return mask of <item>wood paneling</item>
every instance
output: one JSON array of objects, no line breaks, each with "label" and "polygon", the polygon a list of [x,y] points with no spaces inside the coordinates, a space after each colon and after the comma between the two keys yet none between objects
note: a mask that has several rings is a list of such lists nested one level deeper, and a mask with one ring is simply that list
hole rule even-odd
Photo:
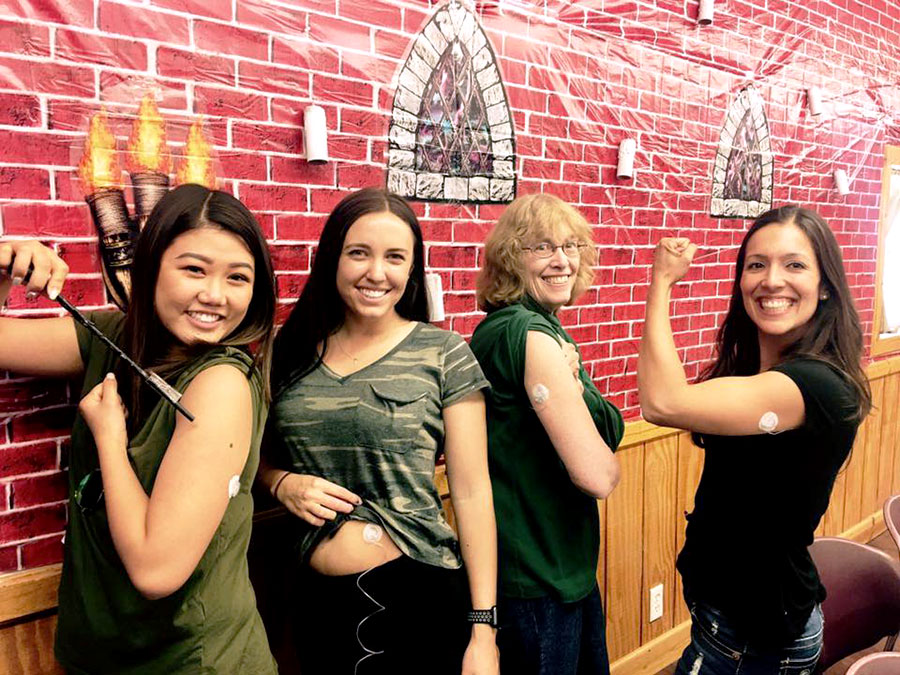
[{"label": "wood paneling", "polygon": [[859,428],[849,461],[844,471],[846,475],[844,501],[844,510],[841,531],[862,518],[862,489],[864,478],[866,440],[869,424],[865,421]]},{"label": "wood paneling", "polygon": [[900,414],[898,410],[900,406],[900,373],[894,373],[884,377],[884,404],[882,410],[882,423],[881,456],[879,479],[879,498],[883,500],[900,491],[900,462],[898,458],[897,446],[900,441],[900,432],[897,427],[900,422]]},{"label": "wood paneling", "polygon": [[621,481],[607,502],[607,543],[609,554],[607,561],[607,593],[605,606],[607,610],[607,634],[610,656],[613,660],[626,655],[639,647],[641,643],[641,603],[643,544],[641,535],[643,520],[643,478],[644,454],[642,445],[617,452],[621,469]]},{"label": "wood paneling", "polygon": [[[675,576],[676,534],[676,509],[678,450],[678,435],[673,435],[647,442],[644,449],[643,530],[643,576],[641,590],[642,621],[641,628],[641,644],[644,644],[673,628]],[[662,617],[650,623],[649,614],[649,589],[658,584],[663,584],[663,603],[664,611]]]},{"label": "wood paneling", "polygon": [[611,675],[654,675],[676,661],[689,641],[691,623],[687,621],[679,624],[674,628],[661,636],[643,645],[637,650],[611,664]]},{"label": "wood paneling", "polygon": [[436,467],[434,481],[442,502],[444,513],[449,525],[456,531],[455,513],[452,506],[449,493],[449,482],[446,473],[446,465],[441,464]]},{"label": "wood paneling", "polygon": [[57,594],[61,565],[53,565],[31,570],[0,576],[0,667],[4,675],[55,675],[62,672],[53,655],[53,645],[56,621]]},{"label": "wood paneling", "polygon": [[53,650],[56,622],[56,613],[48,616],[41,616],[28,621],[0,627],[0,663],[4,675],[62,675],[63,671],[54,658]]},{"label": "wood paneling", "polygon": [[870,382],[873,402],[873,409],[866,422],[867,428],[865,443],[865,458],[861,496],[861,515],[870,514],[880,509],[886,496],[879,501],[878,494],[880,470],[882,429],[882,422],[884,411],[884,378]]},{"label": "wood paneling", "polygon": [[0,575],[0,623],[13,621],[27,615],[57,608],[57,595],[61,565],[57,564],[7,575]]}]

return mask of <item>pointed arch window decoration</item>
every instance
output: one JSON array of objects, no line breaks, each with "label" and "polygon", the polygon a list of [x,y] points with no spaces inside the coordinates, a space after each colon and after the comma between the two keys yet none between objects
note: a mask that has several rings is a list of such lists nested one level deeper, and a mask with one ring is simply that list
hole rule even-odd
[{"label": "pointed arch window decoration", "polygon": [[755,218],[771,208],[774,163],[763,99],[751,84],[740,91],[729,111],[721,134],[713,170],[711,215],[732,218]]},{"label": "pointed arch window decoration", "polygon": [[495,54],[475,15],[457,0],[452,0],[437,10],[418,36],[398,78],[389,130],[388,189],[405,197],[426,201],[509,202],[515,197],[515,144],[513,123]]}]

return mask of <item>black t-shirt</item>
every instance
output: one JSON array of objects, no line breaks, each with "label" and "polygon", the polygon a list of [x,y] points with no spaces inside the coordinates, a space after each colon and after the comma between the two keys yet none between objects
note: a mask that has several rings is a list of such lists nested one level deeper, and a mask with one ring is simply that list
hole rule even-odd
[{"label": "black t-shirt", "polygon": [[849,379],[827,363],[810,359],[795,359],[772,368],[790,377],[801,391],[805,406],[805,421],[801,427],[781,433],[734,437],[704,435],[705,463],[695,499],[695,509],[688,517],[686,543],[676,562],[688,597],[721,610],[753,644],[762,647],[779,647],[800,635],[813,608],[826,596],[808,551],[816,528],[827,507],[836,475],[852,448],[858,425],[852,418],[859,400]]}]

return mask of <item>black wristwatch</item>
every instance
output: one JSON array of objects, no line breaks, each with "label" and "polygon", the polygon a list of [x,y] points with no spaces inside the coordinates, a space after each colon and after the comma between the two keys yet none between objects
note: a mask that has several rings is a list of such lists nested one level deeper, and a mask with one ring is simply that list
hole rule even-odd
[{"label": "black wristwatch", "polygon": [[488,624],[494,628],[499,628],[497,606],[495,605],[488,609],[476,609],[470,610],[467,614],[467,619],[469,623],[483,623]]}]

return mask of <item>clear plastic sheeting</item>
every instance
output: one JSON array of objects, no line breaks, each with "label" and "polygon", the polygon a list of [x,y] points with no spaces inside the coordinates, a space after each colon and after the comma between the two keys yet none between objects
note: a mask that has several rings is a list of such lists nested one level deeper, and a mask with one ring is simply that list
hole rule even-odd
[{"label": "clear plastic sheeting", "polygon": [[[632,414],[636,412],[635,358],[652,247],[662,235],[688,235],[701,246],[696,265],[676,293],[674,329],[691,377],[708,357],[730,288],[731,264],[748,219],[769,203],[799,202],[820,210],[837,232],[866,327],[871,325],[883,145],[900,142],[900,52],[896,8],[885,0],[836,3],[765,0],[714,2],[712,24],[699,25],[695,0],[473,1],[240,0],[208,3],[153,0],[139,5],[97,0],[27,0],[0,7],[0,93],[4,98],[0,132],[6,140],[0,207],[6,235],[39,235],[77,254],[73,290],[83,307],[127,302],[126,249],[160,190],[184,180],[209,181],[238,195],[259,217],[272,246],[286,309],[302,286],[323,218],[346,191],[369,184],[386,185],[414,200],[428,243],[428,266],[443,280],[446,325],[468,336],[480,318],[474,300],[474,280],[484,235],[515,194],[547,190],[574,204],[595,224],[600,256],[596,285],[577,306],[562,312],[602,390]],[[305,160],[302,113],[312,104],[325,111],[329,162],[314,165]],[[92,145],[100,175],[85,179],[83,158],[99,113],[107,130]],[[632,178],[616,177],[618,146],[628,138],[636,145]],[[51,308],[13,296],[10,309],[27,313]],[[851,192],[841,197],[834,188],[834,170],[846,170]],[[812,86],[821,93],[821,114],[810,114],[807,91]],[[143,137],[137,132],[142,100],[153,122]],[[104,243],[99,257],[89,246],[96,236]],[[715,199],[723,201],[722,219],[713,216]],[[201,168],[182,169],[188,156]]]}]

